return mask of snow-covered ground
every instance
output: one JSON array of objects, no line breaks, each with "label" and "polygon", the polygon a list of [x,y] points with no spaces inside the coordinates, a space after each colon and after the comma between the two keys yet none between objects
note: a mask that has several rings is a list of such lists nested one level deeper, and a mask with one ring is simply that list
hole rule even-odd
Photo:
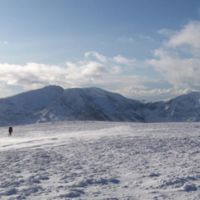
[{"label": "snow-covered ground", "polygon": [[0,128],[0,200],[20,200],[24,199],[33,200],[74,199],[89,200],[115,200],[119,199],[126,200],[200,200],[200,123],[171,123],[149,124],[97,122],[64,122],[66,123],[40,124],[14,127],[14,133],[12,137],[7,136],[7,128]]}]

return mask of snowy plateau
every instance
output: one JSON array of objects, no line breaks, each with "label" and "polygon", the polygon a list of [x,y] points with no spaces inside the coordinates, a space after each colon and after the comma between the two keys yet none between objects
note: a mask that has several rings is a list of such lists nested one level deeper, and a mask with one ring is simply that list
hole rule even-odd
[{"label": "snowy plateau", "polygon": [[120,122],[69,121],[71,122],[66,122],[44,123],[20,126],[15,126],[13,136],[9,137],[7,131],[7,127],[0,127],[0,200],[58,200],[66,199],[89,200],[200,200],[200,123],[142,123]]}]

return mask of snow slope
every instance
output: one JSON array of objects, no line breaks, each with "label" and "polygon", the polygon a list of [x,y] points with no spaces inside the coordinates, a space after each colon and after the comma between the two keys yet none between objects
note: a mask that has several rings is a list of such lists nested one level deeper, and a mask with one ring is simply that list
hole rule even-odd
[{"label": "snow slope", "polygon": [[0,127],[0,199],[5,200],[23,199],[32,200],[46,199],[51,200],[55,199],[108,200],[165,200],[196,200],[200,199],[200,123],[174,123],[152,124],[97,122],[74,122],[64,123],[48,123],[33,125],[14,127],[14,134],[11,138],[7,136],[7,129]]}]

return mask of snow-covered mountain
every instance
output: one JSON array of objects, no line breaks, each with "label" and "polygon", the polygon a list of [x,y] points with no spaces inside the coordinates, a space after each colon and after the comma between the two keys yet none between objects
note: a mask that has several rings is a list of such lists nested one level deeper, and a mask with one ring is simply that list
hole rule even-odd
[{"label": "snow-covered mountain", "polygon": [[71,120],[84,120],[107,121],[121,121],[144,122],[159,122],[200,121],[200,92],[195,92],[185,95],[183,95],[166,102],[144,103],[124,97],[119,94],[110,92],[97,88],[82,88],[64,89],[58,86],[48,86],[41,89],[30,91],[14,96],[2,99],[0,99],[0,125],[2,126],[6,125],[27,124],[41,122]]},{"label": "snow-covered mountain", "polygon": [[137,122],[144,121],[140,113],[140,108],[142,104],[138,101],[131,100],[124,97],[118,94],[109,92],[98,88],[86,88],[82,89],[78,88],[73,88],[75,89],[70,89],[64,90],[63,95],[51,104],[41,111],[41,121],[48,121],[49,119],[58,120],[101,120],[106,121],[104,120],[111,121],[139,121]]},{"label": "snow-covered mountain", "polygon": [[82,89],[78,88],[68,89],[64,90],[64,89],[58,86],[50,86],[40,89],[27,92],[14,96],[6,98],[0,100],[0,125],[19,124],[26,124],[40,122],[56,121],[65,120],[80,120],[115,121],[134,121],[139,122],[144,121],[140,111],[143,104],[138,101],[132,100],[115,93],[108,92],[104,90],[97,88],[84,88]]},{"label": "snow-covered mountain", "polygon": [[40,115],[39,113],[53,102],[60,98],[62,95],[64,90],[60,87],[56,86],[50,86],[44,88],[27,92],[19,94],[18,95],[2,99],[0,99],[0,125],[21,124],[27,124],[37,122],[38,118],[39,119]]},{"label": "snow-covered mountain", "polygon": [[162,102],[148,103],[145,106],[144,111],[143,109],[143,114],[145,121],[152,122],[195,122],[200,121],[200,92],[191,92],[191,93],[179,96],[166,102]]}]

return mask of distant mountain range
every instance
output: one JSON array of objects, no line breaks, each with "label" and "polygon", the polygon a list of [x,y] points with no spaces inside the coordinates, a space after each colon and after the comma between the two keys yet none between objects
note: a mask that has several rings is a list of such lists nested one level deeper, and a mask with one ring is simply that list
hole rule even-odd
[{"label": "distant mountain range", "polygon": [[11,97],[0,99],[0,126],[4,126],[22,124],[27,124],[45,122],[69,120],[114,121],[145,122],[193,122],[200,121],[200,92],[194,92],[180,96],[165,102],[163,101],[152,103],[145,103],[127,98],[119,94],[106,91],[99,88],[82,88],[64,89],[58,86],[48,86],[41,89],[31,91],[19,94]]}]

